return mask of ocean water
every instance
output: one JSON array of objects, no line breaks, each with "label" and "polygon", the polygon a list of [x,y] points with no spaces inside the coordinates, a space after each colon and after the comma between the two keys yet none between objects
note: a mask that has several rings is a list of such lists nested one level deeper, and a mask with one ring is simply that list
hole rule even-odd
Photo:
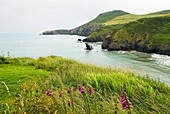
[{"label": "ocean water", "polygon": [[60,56],[73,59],[87,63],[88,63],[101,66],[119,67],[128,68],[132,69],[134,72],[136,71],[143,74],[146,73],[151,77],[156,79],[159,78],[169,86],[170,86],[170,56],[165,55],[153,54],[149,54],[137,52],[136,52],[114,51],[110,52],[101,49],[101,43],[91,43],[91,45],[95,48],[91,51],[86,51],[85,48],[85,44],[83,43],[77,42],[77,39],[81,38],[81,39],[85,38],[85,37],[73,35],[39,35],[39,33],[0,33],[0,55],[4,55],[7,56],[7,53],[10,52],[10,56],[13,57],[31,57],[36,59],[37,58],[41,56],[46,57],[44,56],[53,55]]}]

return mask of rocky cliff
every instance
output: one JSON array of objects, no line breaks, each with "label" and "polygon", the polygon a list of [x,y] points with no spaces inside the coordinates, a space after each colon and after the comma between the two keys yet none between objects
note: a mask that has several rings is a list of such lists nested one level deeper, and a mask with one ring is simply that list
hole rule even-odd
[{"label": "rocky cliff", "polygon": [[113,50],[134,50],[142,52],[150,53],[154,53],[170,55],[170,16],[161,16],[163,17],[147,18],[141,19],[127,24],[122,28],[116,32],[108,36],[107,37],[104,41],[102,45],[103,50],[104,49]]},{"label": "rocky cliff", "polygon": [[99,15],[93,20],[89,22],[74,29],[68,30],[55,30],[47,31],[43,32],[43,35],[48,35],[65,34],[76,35],[87,36],[87,38],[82,40],[84,41],[82,42],[103,42],[102,47],[102,49],[115,50],[135,50],[143,52],[165,54],[170,55],[170,49],[169,51],[170,45],[170,19],[169,21],[170,15],[170,10],[166,10],[149,14],[143,15],[138,15],[130,14],[126,12],[118,10],[117,10],[109,12],[103,13]]}]

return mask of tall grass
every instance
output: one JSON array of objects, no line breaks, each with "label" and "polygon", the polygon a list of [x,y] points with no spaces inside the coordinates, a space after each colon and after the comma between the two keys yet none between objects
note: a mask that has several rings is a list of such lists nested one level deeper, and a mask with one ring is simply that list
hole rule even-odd
[{"label": "tall grass", "polygon": [[6,88],[7,93],[8,91],[9,96],[11,96],[8,86],[4,83],[6,82],[1,81],[4,85]]},{"label": "tall grass", "polygon": [[[55,56],[49,56],[47,57],[41,57],[36,60],[28,58],[19,58],[11,59],[12,63],[18,66],[32,66],[36,69],[45,70],[50,72],[47,77],[43,80],[39,79],[36,81],[25,83],[24,82],[19,91],[21,96],[19,97],[15,97],[10,103],[9,108],[11,112],[20,112],[35,113],[39,112],[50,113],[55,112],[66,113],[65,110],[69,113],[88,113],[86,112],[96,113],[96,109],[98,109],[98,113],[126,113],[127,111],[122,109],[121,102],[120,93],[121,95],[120,85],[123,85],[129,99],[132,103],[132,113],[165,113],[169,112],[170,108],[170,103],[169,101],[170,97],[169,90],[170,92],[170,87],[159,81],[149,78],[146,74],[146,76],[135,75],[134,73],[129,70],[123,71],[117,68],[103,67],[94,66],[89,64],[84,64],[77,61]],[[95,92],[95,96],[89,96],[86,88],[86,98],[78,89],[78,85],[83,85],[87,88],[92,87]],[[72,93],[75,112],[73,112],[73,108],[66,105],[71,97],[66,91],[71,88],[74,92]],[[45,92],[50,89],[54,98],[46,95]],[[1,104],[1,109],[8,111],[6,107],[5,103]],[[59,97],[60,92],[64,92],[63,97]],[[86,105],[84,101],[87,101]],[[87,108],[89,106],[90,110]],[[55,102],[57,102],[57,106]]]}]

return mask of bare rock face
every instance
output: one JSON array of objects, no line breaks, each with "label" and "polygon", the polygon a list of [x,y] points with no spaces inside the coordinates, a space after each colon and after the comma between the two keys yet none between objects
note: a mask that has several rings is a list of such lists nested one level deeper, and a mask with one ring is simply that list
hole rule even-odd
[{"label": "bare rock face", "polygon": [[116,51],[121,50],[121,46],[119,44],[113,43],[110,45],[109,46],[108,50],[110,51],[115,50]]},{"label": "bare rock face", "polygon": [[90,44],[86,42],[85,44],[86,46],[86,50],[92,50],[93,48]]},{"label": "bare rock face", "polygon": [[108,49],[110,44],[112,43],[112,38],[110,37],[106,38],[105,38],[102,44],[102,49]]}]

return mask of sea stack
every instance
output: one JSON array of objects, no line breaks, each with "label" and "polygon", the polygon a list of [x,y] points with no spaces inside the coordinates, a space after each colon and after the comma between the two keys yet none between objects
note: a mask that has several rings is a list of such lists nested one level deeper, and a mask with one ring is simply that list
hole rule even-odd
[{"label": "sea stack", "polygon": [[87,42],[85,43],[86,47],[86,50],[92,50],[94,48]]}]

